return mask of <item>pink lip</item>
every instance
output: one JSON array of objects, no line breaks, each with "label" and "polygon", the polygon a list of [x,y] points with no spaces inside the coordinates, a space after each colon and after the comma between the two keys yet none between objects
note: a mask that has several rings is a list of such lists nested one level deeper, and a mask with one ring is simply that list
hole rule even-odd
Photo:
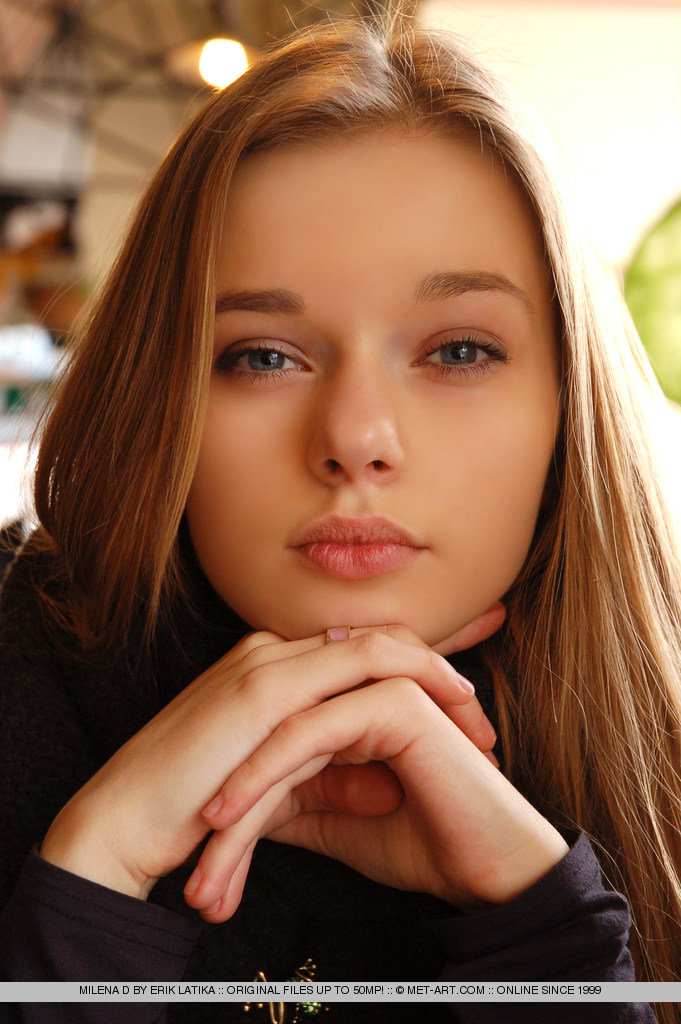
[{"label": "pink lip", "polygon": [[323,542],[337,544],[390,544],[405,545],[417,548],[425,546],[409,531],[386,517],[349,518],[336,515],[329,515],[308,524],[295,534],[289,546],[298,547],[313,542]]},{"label": "pink lip", "polygon": [[359,579],[391,572],[413,562],[425,548],[411,532],[384,517],[375,517],[358,519],[336,516],[329,516],[309,524],[294,536],[292,546],[307,565],[328,575],[348,579]]},{"label": "pink lip", "polygon": [[352,580],[379,575],[393,571],[412,562],[424,549],[395,544],[335,544],[315,542],[295,548],[297,552],[306,563],[328,575]]}]

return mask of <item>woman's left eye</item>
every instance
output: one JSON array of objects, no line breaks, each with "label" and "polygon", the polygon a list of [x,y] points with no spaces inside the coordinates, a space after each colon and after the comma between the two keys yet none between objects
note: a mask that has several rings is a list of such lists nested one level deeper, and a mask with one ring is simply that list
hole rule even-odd
[{"label": "woman's left eye", "polygon": [[[427,353],[424,361],[431,362],[430,357],[437,355],[441,356],[441,361],[433,361],[430,365],[434,365],[439,373],[446,375],[454,374],[460,376],[481,375],[490,371],[497,362],[507,363],[510,359],[501,348],[490,340],[481,338],[473,334],[461,338],[449,339]],[[481,353],[487,358],[478,359]]]}]

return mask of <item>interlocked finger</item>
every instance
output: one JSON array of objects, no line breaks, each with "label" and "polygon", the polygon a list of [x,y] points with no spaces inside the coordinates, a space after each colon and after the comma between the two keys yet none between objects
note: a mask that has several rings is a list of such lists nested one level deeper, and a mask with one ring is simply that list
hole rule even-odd
[{"label": "interlocked finger", "polygon": [[232,774],[217,796],[202,812],[210,827],[217,830],[232,826],[279,783],[285,780],[289,788],[319,772],[324,758],[328,760],[342,752],[347,763],[363,763],[377,760],[389,763],[413,737],[415,730],[425,728],[424,716],[442,713],[411,679],[398,677],[378,682],[361,690],[351,691],[288,719]]},{"label": "interlocked finger", "polygon": [[[296,785],[318,774],[334,756],[331,752],[306,762],[289,778],[280,780],[279,785],[268,787],[262,794],[262,798],[230,828],[216,831],[204,849],[197,867],[185,887],[184,893],[188,903],[201,911],[221,915],[210,920],[225,920],[237,908],[232,903],[239,885],[239,870],[243,869],[244,859],[262,834],[283,824],[298,813],[299,808],[291,794]],[[244,878],[249,867],[246,863]],[[219,900],[220,906],[214,906]]]}]

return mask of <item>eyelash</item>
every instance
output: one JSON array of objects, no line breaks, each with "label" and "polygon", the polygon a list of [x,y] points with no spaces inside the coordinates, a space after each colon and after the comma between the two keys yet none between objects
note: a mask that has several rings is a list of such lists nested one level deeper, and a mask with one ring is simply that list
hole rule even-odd
[{"label": "eyelash", "polygon": [[[441,376],[449,376],[453,373],[460,377],[482,376],[491,370],[495,362],[508,363],[509,358],[500,347],[490,341],[478,339],[474,333],[460,338],[450,339],[435,346],[423,355],[424,359],[436,352],[461,345],[472,345],[487,353],[492,358],[478,362],[458,365],[439,363],[430,363]],[[223,352],[215,361],[214,369],[219,373],[226,374],[236,371],[238,375],[249,383],[266,383],[278,380],[293,371],[286,369],[259,372],[247,370],[234,366],[240,357],[251,352],[275,352],[290,360],[295,361],[274,343],[265,345],[245,346],[234,352]]]}]

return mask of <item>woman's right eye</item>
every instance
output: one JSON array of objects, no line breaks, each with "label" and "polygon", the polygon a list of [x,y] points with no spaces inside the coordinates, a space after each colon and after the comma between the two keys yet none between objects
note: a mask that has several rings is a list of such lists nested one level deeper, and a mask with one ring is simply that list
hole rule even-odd
[{"label": "woman's right eye", "polygon": [[261,380],[267,381],[278,378],[289,373],[292,368],[285,366],[287,362],[294,367],[300,366],[293,359],[275,346],[271,345],[239,348],[235,351],[230,349],[223,352],[218,356],[214,364],[215,371],[222,374],[235,373],[240,376],[245,375],[250,381]]}]

